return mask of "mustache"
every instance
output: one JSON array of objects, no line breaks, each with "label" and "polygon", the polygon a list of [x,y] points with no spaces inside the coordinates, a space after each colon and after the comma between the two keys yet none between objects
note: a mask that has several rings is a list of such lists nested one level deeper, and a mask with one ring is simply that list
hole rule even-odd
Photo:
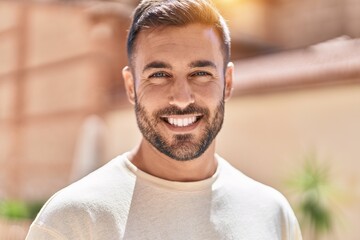
[{"label": "mustache", "polygon": [[193,103],[184,108],[185,109],[181,109],[175,106],[172,106],[164,108],[154,113],[155,117],[159,117],[165,115],[183,115],[194,114],[209,115],[209,111],[207,108],[201,107]]}]

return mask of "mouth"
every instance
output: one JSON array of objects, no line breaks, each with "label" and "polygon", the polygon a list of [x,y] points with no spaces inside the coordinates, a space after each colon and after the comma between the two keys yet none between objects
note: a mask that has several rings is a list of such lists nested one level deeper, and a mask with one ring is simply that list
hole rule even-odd
[{"label": "mouth", "polygon": [[161,117],[162,120],[169,125],[173,127],[182,128],[189,127],[196,124],[203,116],[201,115],[175,115],[173,116],[165,116]]}]

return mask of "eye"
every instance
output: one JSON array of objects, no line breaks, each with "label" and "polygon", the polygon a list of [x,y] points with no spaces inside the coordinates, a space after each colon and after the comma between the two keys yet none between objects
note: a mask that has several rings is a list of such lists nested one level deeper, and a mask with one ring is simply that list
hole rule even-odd
[{"label": "eye", "polygon": [[169,83],[172,77],[172,75],[167,72],[163,72],[162,71],[158,72],[152,73],[148,76],[147,81],[150,83],[156,85],[163,85]]},{"label": "eye", "polygon": [[152,74],[148,77],[151,78],[166,78],[171,77],[168,73],[162,72],[157,72]]},{"label": "eye", "polygon": [[202,71],[198,71],[200,72],[196,72],[191,75],[191,76],[195,77],[200,76],[212,76],[212,74],[208,72]]},{"label": "eye", "polygon": [[211,73],[207,71],[197,71],[190,74],[190,78],[196,83],[206,83],[212,81],[214,79],[214,75]]}]

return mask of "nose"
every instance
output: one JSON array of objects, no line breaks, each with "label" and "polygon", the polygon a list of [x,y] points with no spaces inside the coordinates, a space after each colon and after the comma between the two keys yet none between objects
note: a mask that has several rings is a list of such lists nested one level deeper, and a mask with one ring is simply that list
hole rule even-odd
[{"label": "nose", "polygon": [[188,82],[189,81],[183,80],[176,80],[173,86],[172,87],[169,104],[172,105],[176,106],[182,109],[186,108],[189,105],[195,102],[191,87]]}]

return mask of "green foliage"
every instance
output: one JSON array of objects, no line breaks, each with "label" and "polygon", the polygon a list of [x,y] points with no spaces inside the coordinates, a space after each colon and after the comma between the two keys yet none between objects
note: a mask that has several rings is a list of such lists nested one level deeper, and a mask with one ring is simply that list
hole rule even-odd
[{"label": "green foliage", "polygon": [[11,219],[34,219],[41,208],[43,204],[42,202],[27,203],[22,201],[12,200],[0,200],[0,216],[4,218]]},{"label": "green foliage", "polygon": [[318,161],[316,154],[312,153],[305,156],[305,163],[302,169],[289,181],[289,185],[296,193],[299,212],[301,218],[303,227],[308,228],[311,233],[312,231],[313,239],[317,239],[321,235],[325,234],[331,231],[333,227],[334,214],[331,210],[331,206],[330,201],[332,197],[333,189],[330,182],[330,175],[329,168],[325,166],[321,166]]},{"label": "green foliage", "polygon": [[44,204],[44,202],[31,202],[27,204],[28,208],[29,215],[28,215],[30,219],[35,219],[37,215],[41,209]]}]

